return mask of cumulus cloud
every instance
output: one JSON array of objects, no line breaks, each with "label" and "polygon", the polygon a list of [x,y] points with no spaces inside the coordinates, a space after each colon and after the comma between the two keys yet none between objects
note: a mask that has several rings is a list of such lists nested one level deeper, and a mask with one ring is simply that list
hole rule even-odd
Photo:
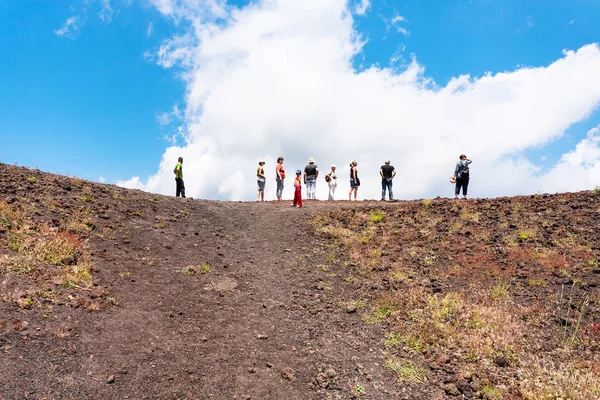
[{"label": "cumulus cloud", "polygon": [[64,23],[61,28],[53,31],[57,36],[61,37],[65,37],[70,39],[74,39],[77,33],[81,27],[81,21],[77,16],[72,16],[67,19]]},{"label": "cumulus cloud", "polygon": [[[261,157],[267,160],[267,197],[275,197],[275,159],[282,154],[288,171],[304,167],[309,156],[314,158],[323,172],[332,163],[338,164],[338,198],[347,198],[349,162],[356,158],[362,183],[359,198],[380,198],[379,166],[389,157],[399,172],[394,192],[399,199],[452,195],[452,188],[448,182],[459,154],[464,153],[473,159],[471,192],[476,197],[588,188],[598,180],[599,145],[597,129],[546,173],[523,157],[523,151],[560,138],[569,126],[589,116],[600,103],[600,48],[595,43],[564,54],[548,65],[478,76],[460,75],[441,86],[428,77],[416,58],[403,70],[374,67],[357,72],[352,66],[353,57],[360,53],[363,45],[346,0],[323,0],[315,3],[302,0],[263,0],[242,8],[227,8],[226,24],[207,6],[188,14],[191,30],[165,42],[156,58],[163,67],[182,66],[187,87],[184,144],[167,148],[156,173],[143,180],[136,177],[120,184],[166,194],[174,192],[173,168],[178,156],[183,156],[187,192],[193,197],[251,200],[254,194],[256,164]],[[173,17],[187,7],[183,1],[156,0],[160,11]],[[319,178],[318,198],[326,199],[325,182]],[[285,197],[292,196],[291,180],[287,181]]]}]

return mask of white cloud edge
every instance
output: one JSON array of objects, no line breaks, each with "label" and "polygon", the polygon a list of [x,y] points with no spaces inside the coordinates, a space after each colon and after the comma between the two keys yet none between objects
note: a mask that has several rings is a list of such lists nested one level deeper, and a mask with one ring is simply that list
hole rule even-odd
[{"label": "white cloud edge", "polygon": [[[177,148],[173,147],[166,150],[165,155],[158,174],[151,176],[144,184],[139,177],[135,177],[125,182],[138,188],[144,188],[148,190],[169,193],[171,189],[158,181],[168,182],[164,179],[166,175],[170,178],[169,173],[173,166],[162,167],[163,164],[170,164],[175,155],[175,151],[182,152],[198,151],[206,157],[208,157],[207,153],[212,148],[210,141],[205,141],[203,145],[199,147],[194,145],[196,138],[192,137],[186,147]],[[196,45],[195,39],[187,37],[183,46],[179,45],[185,41],[178,40],[181,36],[172,39],[161,46],[162,54],[158,55],[158,63],[167,69],[179,64],[186,68],[194,68],[195,60],[197,56],[195,47]],[[467,93],[475,87],[479,81],[482,85],[490,83],[495,79],[499,82],[507,82],[503,85],[509,86],[511,82],[511,77],[525,77],[533,71],[538,71],[542,72],[553,66],[555,63],[545,67],[533,68],[524,68],[508,73],[501,73],[494,75],[487,75],[480,78],[473,78],[462,76],[454,78],[446,87],[436,89],[439,91],[448,91],[455,92],[458,96],[463,92]],[[547,187],[551,192],[553,187],[559,187],[553,182],[542,179],[549,176],[553,173],[558,174],[568,166],[573,166],[561,158],[561,161],[555,165],[550,172],[540,177],[536,176],[529,182],[537,184],[540,188]],[[533,178],[528,174],[537,172],[536,167],[521,157],[515,161],[505,160],[499,160],[500,164],[510,170],[515,169],[527,172],[527,178]],[[422,67],[417,65],[411,67],[400,76],[394,77],[397,79],[402,76],[414,81],[420,76],[422,80],[427,78],[423,76]],[[555,138],[561,135],[565,128],[574,122],[585,118],[592,111],[587,111],[564,125],[551,135],[547,138]],[[597,142],[589,138],[579,143],[586,143],[576,148],[582,147],[586,150],[573,151],[566,153],[563,157],[570,153],[579,154],[583,151],[589,152]],[[188,109],[194,109],[198,103],[194,99],[193,92],[188,93]],[[244,172],[237,171],[234,175],[238,177],[244,177],[241,180],[245,186],[249,186],[248,177]],[[576,52],[570,51],[564,52],[564,57],[570,57],[584,50],[586,45]],[[228,188],[218,184],[218,194],[228,193]],[[379,74],[386,70],[374,71],[371,67],[370,71],[365,71],[366,75],[371,74]],[[398,15],[395,22],[398,23],[404,21],[404,17]],[[565,181],[570,184],[569,188],[575,187],[571,178]],[[237,194],[231,193],[230,199],[241,197]],[[546,143],[550,139],[545,139],[540,142],[538,141],[535,145]],[[576,187],[584,188],[586,185],[580,184]],[[521,145],[521,150],[529,147]],[[165,170],[167,170],[165,176],[161,177]],[[252,164],[252,160],[247,160],[248,163]],[[190,115],[194,118],[194,111]],[[167,159],[168,154],[173,156]],[[193,89],[192,82],[189,87]],[[555,62],[565,61],[560,59]],[[170,185],[172,179],[168,179]],[[596,44],[596,51],[599,49]],[[586,58],[582,54],[581,58]],[[571,158],[576,157],[571,154]],[[191,180],[196,180],[192,176]],[[188,160],[191,158],[186,155]],[[213,143],[212,146],[218,146]],[[203,119],[200,115],[198,118]]]}]

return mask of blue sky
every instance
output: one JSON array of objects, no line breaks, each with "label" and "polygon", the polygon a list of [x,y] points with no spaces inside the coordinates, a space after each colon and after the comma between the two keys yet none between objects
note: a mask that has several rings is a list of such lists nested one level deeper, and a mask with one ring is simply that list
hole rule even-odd
[{"label": "blue sky", "polygon": [[[23,0],[0,2],[0,81],[1,161],[97,180],[101,175],[109,182],[153,174],[169,142],[163,137],[172,135],[181,121],[162,125],[156,116],[177,106],[184,110],[186,84],[178,76],[179,68],[165,69],[145,54],[155,52],[164,41],[182,31],[187,21],[177,21],[162,14],[147,0],[111,0],[111,14],[104,13],[102,0],[53,1],[49,0]],[[381,1],[373,0],[365,16],[354,15],[355,29],[367,42],[362,52],[353,59],[355,70],[360,71],[373,65],[403,69],[414,55],[426,74],[443,87],[452,77],[467,74],[477,77],[488,72],[511,71],[521,66],[545,66],[560,58],[564,49],[577,49],[584,45],[600,41],[600,0],[431,0]],[[563,138],[538,148],[528,148],[523,154],[542,168],[548,168],[585,136],[589,129],[600,124],[600,114],[597,110],[589,118],[572,126]],[[69,34],[56,34],[69,18],[78,18]],[[229,2],[239,6],[247,2]]]}]

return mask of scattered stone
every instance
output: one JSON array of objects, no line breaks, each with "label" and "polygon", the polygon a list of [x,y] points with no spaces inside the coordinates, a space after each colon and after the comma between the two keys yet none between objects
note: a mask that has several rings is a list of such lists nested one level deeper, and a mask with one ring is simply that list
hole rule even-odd
[{"label": "scattered stone", "polygon": [[107,383],[110,384],[114,383],[115,381],[115,376],[113,375],[109,376],[107,379]]},{"label": "scattered stone", "polygon": [[270,363],[266,363],[266,366],[269,368],[273,368],[274,366],[274,364]]},{"label": "scattered stone", "polygon": [[459,391],[467,398],[472,398],[473,396],[473,391],[471,387],[466,380],[462,380],[458,382],[456,386]]},{"label": "scattered stone", "polygon": [[494,360],[495,364],[500,367],[502,368],[510,366],[509,365],[509,363],[507,359],[503,356],[496,356]]},{"label": "scattered stone", "polygon": [[254,367],[250,367],[249,369],[248,367],[248,372],[250,373],[254,373],[256,372],[256,368]]},{"label": "scattered stone", "polygon": [[449,384],[445,384],[443,388],[446,394],[453,396],[457,396],[461,394],[460,393],[456,385],[452,383],[447,383]]},{"label": "scattered stone", "polygon": [[325,376],[330,379],[335,378],[337,375],[336,371],[332,368],[327,368],[324,373],[325,373]]},{"label": "scattered stone", "polygon": [[265,340],[269,338],[268,337],[266,334],[258,334],[257,337],[257,339],[261,340]]},{"label": "scattered stone", "polygon": [[347,313],[355,313],[357,311],[357,307],[353,305],[347,305],[345,309]]},{"label": "scattered stone", "polygon": [[296,381],[295,371],[291,368],[289,367],[284,367],[281,372],[281,376],[285,379],[291,381]]}]

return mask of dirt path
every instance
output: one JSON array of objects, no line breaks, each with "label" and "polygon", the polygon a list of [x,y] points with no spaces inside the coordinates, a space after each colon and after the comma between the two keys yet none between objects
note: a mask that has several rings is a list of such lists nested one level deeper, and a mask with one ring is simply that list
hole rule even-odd
[{"label": "dirt path", "polygon": [[[354,301],[354,287],[343,279],[349,274],[307,223],[312,212],[332,206],[324,203],[312,203],[300,210],[281,204],[226,203],[176,199],[136,192],[133,196],[118,188],[105,188],[93,186],[94,201],[90,208],[98,224],[88,240],[101,286],[110,292],[111,307],[95,312],[56,304],[47,310],[21,309],[10,303],[0,303],[0,320],[15,322],[0,333],[0,398],[198,399],[305,399],[350,398],[358,395],[369,399],[390,398],[399,388],[385,369],[379,328],[362,323],[356,313],[348,313],[343,302]],[[69,203],[74,195],[46,185],[43,193]],[[14,190],[31,201],[36,193]],[[114,201],[115,191],[129,198]],[[25,323],[24,329],[16,329],[18,320]]]}]

